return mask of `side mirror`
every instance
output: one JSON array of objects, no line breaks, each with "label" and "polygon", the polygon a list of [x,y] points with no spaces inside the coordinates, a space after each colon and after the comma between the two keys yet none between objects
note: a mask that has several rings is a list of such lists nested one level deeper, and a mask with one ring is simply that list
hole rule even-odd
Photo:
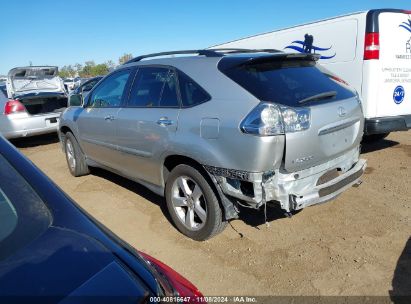
[{"label": "side mirror", "polygon": [[83,102],[82,94],[73,94],[69,96],[68,105],[69,106],[82,106]]}]

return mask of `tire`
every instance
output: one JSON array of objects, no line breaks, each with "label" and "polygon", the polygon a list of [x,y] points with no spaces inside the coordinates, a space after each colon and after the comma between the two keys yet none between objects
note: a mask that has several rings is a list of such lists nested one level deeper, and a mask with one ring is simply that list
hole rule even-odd
[{"label": "tire", "polygon": [[69,170],[72,175],[76,177],[86,175],[90,172],[87,164],[85,156],[82,151],[77,141],[74,136],[71,132],[67,132],[65,135],[64,145],[64,149],[67,163]]},{"label": "tire", "polygon": [[181,233],[197,241],[204,241],[216,235],[224,230],[227,224],[223,219],[223,213],[218,198],[209,183],[199,171],[190,166],[182,164],[175,167],[171,172],[166,183],[165,196],[169,213],[174,224]]},{"label": "tire", "polygon": [[366,143],[371,143],[385,139],[390,133],[383,133],[379,134],[365,135],[363,138],[363,142]]}]

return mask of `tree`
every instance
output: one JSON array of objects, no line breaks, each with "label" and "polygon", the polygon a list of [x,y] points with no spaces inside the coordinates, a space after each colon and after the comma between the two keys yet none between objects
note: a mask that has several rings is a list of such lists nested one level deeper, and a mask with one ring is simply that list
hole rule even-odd
[{"label": "tree", "polygon": [[69,74],[66,68],[65,70],[65,67],[61,67],[63,68],[59,69],[59,76],[62,78],[67,78],[71,76]]},{"label": "tree", "polygon": [[68,66],[64,66],[60,69],[59,70],[59,76],[63,78],[75,77],[75,72],[71,65]]},{"label": "tree", "polygon": [[105,63],[109,70],[110,71],[112,71],[116,66],[114,62],[115,61],[109,60]]},{"label": "tree", "polygon": [[104,64],[99,64],[93,67],[92,70],[92,76],[105,75],[109,72],[109,68],[108,68],[107,64],[103,63]]},{"label": "tree", "polygon": [[124,53],[119,59],[119,61],[118,59],[120,65],[121,65],[132,59],[133,57],[131,53]]},{"label": "tree", "polygon": [[80,77],[89,78],[87,77],[92,77],[93,75],[92,71],[94,66],[95,66],[95,62],[93,61],[86,61],[84,67],[83,65],[83,69],[79,72]]},{"label": "tree", "polygon": [[73,65],[75,66],[74,67],[78,75],[80,72],[83,68],[83,66],[81,64],[77,63]]}]

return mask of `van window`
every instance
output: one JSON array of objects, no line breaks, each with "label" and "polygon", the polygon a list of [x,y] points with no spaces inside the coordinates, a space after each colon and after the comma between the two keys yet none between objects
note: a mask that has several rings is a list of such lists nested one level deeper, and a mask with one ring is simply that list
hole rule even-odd
[{"label": "van window", "polygon": [[130,107],[146,107],[150,108],[155,107],[179,107],[179,101],[177,96],[176,77],[174,70],[160,67],[140,67],[137,73],[131,93],[127,105]]},{"label": "van window", "polygon": [[251,64],[243,64],[228,68],[221,71],[226,75],[256,97],[262,101],[269,101],[288,106],[296,107],[301,106],[300,101],[319,94],[329,92],[336,92],[335,96],[325,99],[311,101],[303,104],[303,106],[318,104],[351,98],[355,96],[354,92],[344,87],[319,70],[314,61],[277,60],[267,62]]},{"label": "van window", "polygon": [[124,70],[115,73],[110,76],[103,81],[92,93],[91,98],[90,96],[88,107],[109,107],[119,107],[121,103],[131,70]]},{"label": "van window", "polygon": [[180,90],[182,101],[183,107],[189,107],[197,105],[207,101],[211,99],[210,95],[206,92],[195,82],[189,77],[183,73],[179,72],[179,80]]}]

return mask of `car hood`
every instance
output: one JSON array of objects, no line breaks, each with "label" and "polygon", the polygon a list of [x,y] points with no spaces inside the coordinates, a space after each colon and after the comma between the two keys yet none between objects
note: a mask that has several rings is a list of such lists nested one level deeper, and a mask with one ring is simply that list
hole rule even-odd
[{"label": "car hood", "polygon": [[62,80],[58,75],[58,67],[52,66],[38,66],[32,67],[21,67],[15,68],[9,71],[6,84],[9,98],[16,98],[14,97],[30,94],[36,94],[44,92],[64,93],[64,86]]}]

